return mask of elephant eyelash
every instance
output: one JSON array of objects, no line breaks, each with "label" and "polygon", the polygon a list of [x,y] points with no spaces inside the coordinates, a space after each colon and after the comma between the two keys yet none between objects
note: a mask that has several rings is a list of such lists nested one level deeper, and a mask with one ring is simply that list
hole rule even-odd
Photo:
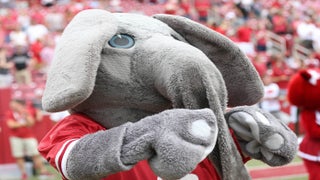
[{"label": "elephant eyelash", "polygon": [[179,38],[173,35],[170,36],[172,37],[176,40],[181,41]]},{"label": "elephant eyelash", "polygon": [[126,36],[130,36],[135,39],[136,37],[130,33],[118,33],[113,36],[120,36],[125,35]]}]

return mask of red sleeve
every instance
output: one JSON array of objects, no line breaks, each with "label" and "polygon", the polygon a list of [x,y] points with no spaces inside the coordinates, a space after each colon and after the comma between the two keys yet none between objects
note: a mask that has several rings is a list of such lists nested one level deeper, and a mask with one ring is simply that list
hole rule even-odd
[{"label": "red sleeve", "polygon": [[62,175],[62,169],[61,169],[63,158],[68,152],[68,148],[84,135],[89,134],[96,132],[100,130],[105,130],[105,128],[100,125],[96,123],[92,120],[85,116],[80,114],[74,114],[69,116],[62,120],[51,129],[44,137],[39,144],[38,149],[42,156],[46,158],[49,163],[59,171],[60,171]]}]

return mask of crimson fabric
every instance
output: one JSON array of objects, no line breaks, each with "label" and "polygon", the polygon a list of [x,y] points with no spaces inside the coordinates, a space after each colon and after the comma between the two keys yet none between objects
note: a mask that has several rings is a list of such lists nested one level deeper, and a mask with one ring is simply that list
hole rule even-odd
[{"label": "crimson fabric", "polygon": [[[306,131],[306,135],[312,137],[310,138],[320,139],[320,124],[317,124],[316,121],[316,115],[315,110],[306,110],[306,109],[301,112],[301,122],[303,126]],[[319,146],[320,148],[320,144],[319,142]]]},{"label": "crimson fabric", "polygon": [[252,31],[249,27],[243,26],[242,26],[238,29],[237,34],[239,43],[240,42],[249,42],[247,43],[251,42],[251,35]]},{"label": "crimson fabric", "polygon": [[308,180],[319,180],[320,178],[320,171],[319,173],[320,168],[320,164],[319,162],[315,162],[306,160],[304,160],[304,164],[308,172],[309,176]]},{"label": "crimson fabric", "polygon": [[[306,110],[309,109],[310,111],[315,110],[320,110],[320,97],[319,93],[320,89],[320,83],[318,82],[316,86],[313,85],[306,80],[302,78],[303,77],[299,74],[303,71],[299,71],[301,72],[295,74],[291,79],[288,85],[288,99],[291,103],[300,107],[302,107]],[[319,73],[320,73],[320,69],[312,69]],[[305,116],[309,116],[308,114],[311,112],[307,112]]]},{"label": "crimson fabric", "polygon": [[314,110],[303,110],[301,113],[301,120],[300,118],[303,127],[304,127],[306,135],[300,145],[299,150],[304,153],[315,156],[319,156],[320,148],[320,124],[319,126],[316,122],[316,115]]}]

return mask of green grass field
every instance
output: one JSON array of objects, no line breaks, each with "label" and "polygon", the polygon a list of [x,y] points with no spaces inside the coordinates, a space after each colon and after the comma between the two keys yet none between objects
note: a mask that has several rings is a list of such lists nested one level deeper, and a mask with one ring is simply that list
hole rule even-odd
[{"label": "green grass field", "polygon": [[[46,179],[51,180],[60,180],[62,179],[60,174],[51,166],[50,165],[46,165],[48,170],[49,170],[50,173],[54,175],[55,176],[49,179],[49,178]],[[33,176],[28,179],[29,180],[38,180],[41,179],[36,176]]]},{"label": "green grass field", "polygon": [[[250,161],[246,163],[246,167],[247,167],[249,171],[258,168],[270,168],[269,166],[264,163],[260,161],[254,160],[250,160]],[[306,175],[295,175],[291,176],[278,178],[263,178],[263,180],[308,180],[308,176]],[[291,163],[287,165],[290,165],[303,163],[300,157],[295,157]]]},{"label": "green grass field", "polygon": [[[249,169],[251,168],[264,167],[268,167],[268,165],[267,165],[261,161],[255,160],[251,160],[247,162],[246,165]],[[301,158],[297,157],[295,157],[291,163],[302,163],[302,162]]]}]

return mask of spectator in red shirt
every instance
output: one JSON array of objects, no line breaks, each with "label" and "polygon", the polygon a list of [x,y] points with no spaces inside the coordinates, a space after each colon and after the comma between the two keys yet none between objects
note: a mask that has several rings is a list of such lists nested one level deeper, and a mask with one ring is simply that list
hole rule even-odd
[{"label": "spectator in red shirt", "polygon": [[249,27],[248,22],[245,22],[243,25],[238,28],[237,33],[237,37],[239,42],[251,42],[251,39],[252,29]]},{"label": "spectator in red shirt", "polygon": [[281,95],[285,95],[289,79],[291,78],[291,76],[293,73],[292,69],[287,64],[283,55],[273,55],[272,57],[271,55],[271,60],[272,76],[272,80],[279,85],[281,93]]},{"label": "spectator in red shirt", "polygon": [[258,54],[253,58],[252,62],[255,68],[260,76],[260,77],[264,77],[267,73],[268,68],[267,67],[266,56],[265,58],[262,54]]},{"label": "spectator in red shirt", "polygon": [[16,160],[16,162],[22,175],[21,175],[23,180],[27,180],[27,176],[25,168],[25,161],[24,156],[28,156],[32,157],[35,167],[41,175],[48,175],[48,172],[43,163],[40,155],[37,149],[38,142],[31,128],[35,124],[35,120],[32,116],[30,112],[28,112],[25,106],[25,102],[21,100],[13,99],[10,103],[10,109],[6,116],[6,122],[10,130],[10,135],[9,137],[12,155]]},{"label": "spectator in red shirt", "polygon": [[272,22],[273,29],[272,27],[273,32],[274,32],[279,35],[283,35],[287,34],[288,30],[287,29],[288,23],[287,23],[288,21],[284,15],[281,9],[280,9],[276,11],[271,20]]},{"label": "spectator in red shirt", "polygon": [[207,22],[208,14],[209,9],[210,11],[211,5],[211,4],[209,0],[195,0],[194,5],[196,10],[198,14],[198,20],[201,22],[205,23]]}]

